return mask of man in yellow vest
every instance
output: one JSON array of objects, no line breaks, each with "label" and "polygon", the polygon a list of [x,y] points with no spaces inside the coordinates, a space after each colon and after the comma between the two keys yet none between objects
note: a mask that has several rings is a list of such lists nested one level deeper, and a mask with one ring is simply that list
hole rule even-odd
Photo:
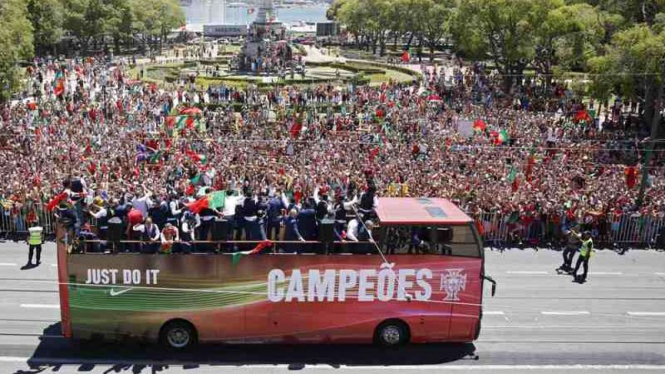
[{"label": "man in yellow vest", "polygon": [[39,226],[34,226],[29,229],[28,240],[27,240],[29,247],[29,260],[27,266],[33,266],[32,261],[34,251],[36,250],[36,262],[34,266],[39,266],[41,255],[43,240],[43,228]]},{"label": "man in yellow vest", "polygon": [[[582,235],[578,234],[582,242],[579,255],[573,274],[575,281],[582,283],[586,281],[588,270],[588,266],[589,260],[593,253],[593,242],[590,231],[585,231]],[[582,275],[578,277],[577,272],[582,264],[584,268],[584,271]]]}]

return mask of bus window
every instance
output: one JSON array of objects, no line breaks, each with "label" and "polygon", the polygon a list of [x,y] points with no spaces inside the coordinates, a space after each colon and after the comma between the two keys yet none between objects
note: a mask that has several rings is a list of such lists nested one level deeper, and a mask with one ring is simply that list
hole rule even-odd
[{"label": "bus window", "polygon": [[472,257],[481,257],[479,244],[470,225],[464,226],[452,226],[448,228],[452,231],[449,240],[444,241],[446,247],[450,253],[446,253],[453,256]]},{"label": "bus window", "polygon": [[397,226],[387,228],[382,234],[381,246],[382,250],[385,254],[397,255],[412,254],[434,255],[435,254],[466,257],[480,257],[479,247],[473,232],[470,226],[440,226],[436,227],[422,226]]}]

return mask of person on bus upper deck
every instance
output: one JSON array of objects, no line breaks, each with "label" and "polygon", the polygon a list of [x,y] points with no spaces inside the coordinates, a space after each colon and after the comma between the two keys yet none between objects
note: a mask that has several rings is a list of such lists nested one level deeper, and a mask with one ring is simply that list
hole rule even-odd
[{"label": "person on bus upper deck", "polygon": [[227,188],[225,201],[224,206],[222,213],[223,219],[227,221],[227,227],[226,240],[233,240],[233,233],[237,224],[236,222],[239,217],[236,214],[236,209],[239,204],[243,198],[237,191],[231,188],[231,184],[229,183]]},{"label": "person on bus upper deck", "polygon": [[148,217],[143,224],[138,224],[133,226],[133,231],[139,233],[138,237],[137,239],[143,242],[140,246],[141,253],[145,253],[152,254],[156,253],[159,246],[158,244],[160,239],[160,232],[159,228],[155,225],[150,217]]},{"label": "person on bus upper deck", "polygon": [[307,241],[312,241],[317,240],[317,229],[316,212],[314,208],[315,204],[313,199],[307,199],[304,203],[303,208],[297,215],[298,220],[300,232]]},{"label": "person on bus upper deck", "polygon": [[180,241],[179,236],[178,228],[170,224],[166,224],[165,228],[162,230],[160,238],[161,240],[161,245],[158,253],[167,254],[171,254],[173,251],[173,247]]},{"label": "person on bus upper deck", "polygon": [[258,196],[257,201],[257,223],[255,226],[255,231],[253,235],[257,240],[261,240],[263,241],[267,240],[266,226],[267,222],[267,213],[269,206],[267,195],[265,191],[261,191]]},{"label": "person on bus upper deck", "polygon": [[280,225],[288,204],[288,202],[283,195],[281,190],[277,190],[274,196],[270,199],[268,203],[267,216],[267,235],[268,239],[273,240],[279,240],[280,229]]},{"label": "person on bus upper deck", "polygon": [[378,198],[376,195],[376,187],[373,182],[370,182],[369,186],[366,192],[363,192],[360,197],[360,202],[358,210],[361,213],[365,215],[371,215],[378,206]]},{"label": "person on bus upper deck", "polygon": [[182,205],[178,196],[176,192],[172,192],[169,196],[168,203],[168,210],[166,219],[166,223],[170,223],[175,226],[177,226],[180,219],[182,215]]},{"label": "person on bus upper deck", "polygon": [[[365,221],[363,226],[361,222],[362,217],[357,217],[348,222],[346,234],[346,240],[354,242],[362,242],[366,241],[370,242],[374,242],[372,235],[373,222],[370,220]],[[359,254],[371,253],[371,247],[368,247],[363,244],[352,244],[347,249],[348,252]]]},{"label": "person on bus upper deck", "polygon": [[258,217],[258,210],[257,201],[253,195],[253,191],[249,188],[245,188],[245,198],[242,207],[242,212],[243,222],[245,234],[245,240],[252,240],[256,239],[255,235]]},{"label": "person on bus upper deck", "polygon": [[316,204],[316,218],[319,223],[328,216],[333,214],[332,204],[328,200],[328,189],[329,188],[325,187],[320,189],[318,188],[315,189],[313,198]]},{"label": "person on bus upper deck", "polygon": [[153,204],[148,211],[148,217],[152,218],[154,223],[157,227],[162,228],[166,225],[167,217],[169,214],[169,209],[166,201],[160,200],[153,200]]},{"label": "person on bus upper deck", "polygon": [[100,197],[94,198],[93,204],[89,208],[89,214],[97,220],[98,233],[101,240],[106,240],[106,234],[108,229],[108,225],[109,215],[107,210],[104,206],[104,200]]},{"label": "person on bus upper deck", "polygon": [[[304,242],[305,240],[304,236],[300,232],[298,223],[298,213],[296,209],[291,209],[288,216],[285,219],[285,228],[284,241],[299,241]],[[284,251],[288,253],[292,253],[299,252],[301,245],[295,244],[288,244],[284,246]]]},{"label": "person on bus upper deck", "polygon": [[152,194],[144,185],[137,189],[137,192],[140,194],[142,191],[144,193],[139,197],[138,195],[134,197],[131,200],[134,207],[141,212],[143,218],[148,217],[148,210],[151,205],[152,207],[152,199],[151,201]]},{"label": "person on bus upper deck", "polygon": [[[215,217],[221,216],[221,212],[215,209],[209,208],[204,208],[199,212],[200,219],[200,223],[198,231],[198,236],[199,240],[204,241],[210,241],[210,233],[213,227]],[[207,243],[201,243],[197,245],[197,249],[202,252],[208,252],[212,250],[213,246]]]},{"label": "person on bus upper deck", "polygon": [[195,233],[197,228],[201,225],[199,216],[190,212],[186,212],[183,217],[183,221],[181,227],[181,246],[180,250],[184,253],[191,253],[192,249],[192,242],[196,241]]}]

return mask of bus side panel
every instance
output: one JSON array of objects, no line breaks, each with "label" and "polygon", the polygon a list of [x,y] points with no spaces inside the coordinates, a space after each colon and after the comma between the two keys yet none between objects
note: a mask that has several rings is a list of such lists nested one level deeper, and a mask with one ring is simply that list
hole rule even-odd
[{"label": "bus side panel", "polygon": [[463,292],[459,292],[456,298],[452,297],[453,307],[453,312],[451,321],[450,336],[450,341],[470,342],[474,340],[475,334],[480,316],[482,297],[482,284],[481,273],[482,259],[476,259],[467,258],[457,260],[459,266],[466,269],[466,277]]},{"label": "bus side panel", "polygon": [[[171,319],[184,319],[194,324],[202,341],[312,343],[316,342],[363,343],[372,341],[376,327],[385,320],[399,319],[409,324],[413,342],[420,342],[469,340],[480,309],[480,260],[432,255],[389,256],[387,268],[379,256],[320,256],[270,255],[246,256],[234,262],[231,256],[191,255],[187,256],[113,255],[68,255],[69,276],[76,283],[69,295],[75,334],[82,337],[100,334],[106,337],[132,336],[155,340],[162,325]],[[333,276],[329,290],[312,297],[309,293],[309,277],[321,277],[328,270]],[[378,287],[379,274],[394,277],[393,287]],[[455,297],[474,304],[476,308],[454,309]],[[449,327],[452,313],[471,315],[466,320],[452,321],[452,332]],[[281,271],[283,279],[270,282],[270,271]],[[342,271],[346,274],[345,297],[340,296]],[[398,299],[398,289],[403,286],[409,298]],[[389,300],[380,301],[378,294],[389,294]],[[282,297],[271,297],[276,289]],[[367,279],[360,280],[363,269]]]}]

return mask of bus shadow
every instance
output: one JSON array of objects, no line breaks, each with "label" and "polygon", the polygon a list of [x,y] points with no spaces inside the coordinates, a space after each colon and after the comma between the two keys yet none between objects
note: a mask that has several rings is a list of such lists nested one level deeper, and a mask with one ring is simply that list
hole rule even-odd
[{"label": "bus shadow", "polygon": [[308,365],[327,365],[333,368],[343,366],[355,366],[434,365],[463,360],[476,360],[474,344],[441,344],[413,345],[395,349],[388,349],[367,345],[224,345],[203,344],[190,352],[177,353],[167,352],[155,344],[145,344],[130,340],[121,343],[77,341],[59,338],[60,323],[48,327],[40,339],[40,343],[28,361],[30,371],[20,371],[15,374],[37,373],[46,369],[57,370],[61,365],[79,366],[79,371],[93,371],[97,365],[112,366],[104,372],[110,373],[127,371],[134,373],[165,371],[171,366],[180,369],[194,368],[200,366],[219,366],[278,365],[294,370],[305,368]]}]

